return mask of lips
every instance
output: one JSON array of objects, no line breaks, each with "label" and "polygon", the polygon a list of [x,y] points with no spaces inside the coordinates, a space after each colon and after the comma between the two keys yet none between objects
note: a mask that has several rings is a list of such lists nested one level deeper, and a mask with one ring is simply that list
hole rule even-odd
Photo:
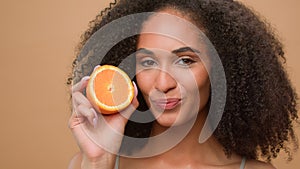
[{"label": "lips", "polygon": [[181,99],[179,98],[169,98],[167,99],[158,99],[152,100],[152,101],[156,107],[161,108],[159,109],[169,110],[173,109],[178,105],[181,103]]}]

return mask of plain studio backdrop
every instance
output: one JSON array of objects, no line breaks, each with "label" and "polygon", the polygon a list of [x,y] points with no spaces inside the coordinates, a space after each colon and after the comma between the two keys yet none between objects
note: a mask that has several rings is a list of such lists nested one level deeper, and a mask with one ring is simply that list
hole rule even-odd
[{"label": "plain studio backdrop", "polygon": [[[1,24],[0,39],[1,58],[0,65],[1,88],[0,147],[0,169],[17,169],[21,168],[36,169],[62,169],[67,168],[69,162],[73,155],[79,150],[68,128],[68,121],[70,114],[68,88],[65,84],[67,77],[71,70],[71,63],[74,57],[74,51],[80,36],[87,27],[89,21],[93,19],[97,13],[109,4],[109,0],[70,0],[58,1],[48,0],[6,1],[2,0],[0,6],[0,17]],[[299,95],[300,87],[300,60],[298,56],[300,44],[300,25],[299,21],[300,11],[300,0],[242,0],[247,4],[267,18],[276,29],[285,46],[288,72]],[[281,154],[278,160],[274,160],[274,165],[280,169],[296,169],[300,167],[300,151],[294,155],[294,161],[285,163],[286,154]],[[296,126],[297,134],[300,138],[300,127]]]}]

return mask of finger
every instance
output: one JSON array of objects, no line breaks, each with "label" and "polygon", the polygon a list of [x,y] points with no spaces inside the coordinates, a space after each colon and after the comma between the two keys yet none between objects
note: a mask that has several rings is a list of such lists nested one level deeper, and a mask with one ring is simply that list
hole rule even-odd
[{"label": "finger", "polygon": [[98,119],[98,116],[96,112],[93,108],[90,108],[84,105],[79,105],[76,110],[77,113],[79,113],[79,115],[83,115],[84,117],[88,119],[89,123],[93,126],[94,126],[94,128],[96,127]]},{"label": "finger", "polygon": [[70,129],[72,129],[78,125],[82,123],[84,123],[85,118],[83,117],[85,116],[83,116],[78,113],[77,113],[75,108],[74,107],[70,118],[69,121],[68,125]]},{"label": "finger", "polygon": [[72,129],[79,125],[80,124],[84,123],[85,119],[84,116],[78,115],[78,113],[74,112],[73,113],[69,120],[68,126],[71,130]]},{"label": "finger", "polygon": [[137,97],[134,97],[134,98],[130,105],[125,109],[121,111],[120,112],[123,117],[127,119],[126,122],[132,114],[137,108],[139,105],[139,101],[138,103]]},{"label": "finger", "polygon": [[83,94],[79,92],[74,92],[76,93],[72,93],[72,99],[73,107],[77,107],[79,105],[84,105],[90,108],[92,108],[92,106],[90,102]]},{"label": "finger", "polygon": [[98,65],[94,67],[93,71],[94,71],[101,66],[99,65]]},{"label": "finger", "polygon": [[[89,132],[90,127],[87,126],[85,121],[89,121],[83,116],[78,116],[75,118],[71,119],[70,126],[69,126],[72,133],[80,149],[83,153],[92,153],[91,157],[92,155],[93,157],[94,152],[97,154],[100,150],[101,149],[89,136],[88,138],[87,132]],[[75,114],[79,114],[77,113],[72,113]]]},{"label": "finger", "polygon": [[132,81],[134,88],[134,97],[137,97],[138,93],[138,90],[136,85],[134,81]]},{"label": "finger", "polygon": [[82,92],[87,85],[90,78],[89,76],[84,76],[81,80],[81,81],[76,84],[72,86],[72,93],[75,92]]}]

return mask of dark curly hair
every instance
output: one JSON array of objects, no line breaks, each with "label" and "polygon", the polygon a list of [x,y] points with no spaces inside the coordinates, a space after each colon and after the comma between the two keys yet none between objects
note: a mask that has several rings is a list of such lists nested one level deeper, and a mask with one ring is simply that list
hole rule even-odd
[{"label": "dark curly hair", "polygon": [[[280,150],[284,150],[288,155],[291,160],[293,150],[298,148],[297,140],[293,128],[293,121],[297,121],[297,95],[293,88],[284,68],[285,60],[283,46],[279,41],[273,30],[268,23],[251,10],[239,2],[230,0],[121,0],[111,4],[109,8],[104,9],[94,20],[90,22],[89,28],[82,36],[82,40],[78,47],[78,55],[73,64],[74,69],[72,75],[68,80],[69,84],[78,82],[82,77],[90,74],[94,66],[98,64],[106,64],[119,65],[125,57],[135,52],[136,48],[137,36],[127,38],[115,45],[105,56],[100,62],[90,55],[82,54],[82,48],[94,33],[105,25],[121,17],[136,13],[158,11],[165,8],[171,8],[176,9],[189,16],[197,25],[201,25],[202,30],[210,40],[215,47],[223,64],[227,82],[227,97],[225,109],[221,120],[217,128],[213,134],[224,148],[224,152],[229,156],[234,152],[249,159],[255,159],[262,158],[269,162],[272,158],[276,158]],[[142,124],[129,121],[126,127],[125,134],[134,137],[148,137],[151,129],[151,123]],[[126,71],[131,72],[133,64],[121,67]],[[293,143],[291,150],[288,144],[289,142]],[[139,100],[144,101],[139,94]],[[145,105],[143,102],[139,109]]]}]

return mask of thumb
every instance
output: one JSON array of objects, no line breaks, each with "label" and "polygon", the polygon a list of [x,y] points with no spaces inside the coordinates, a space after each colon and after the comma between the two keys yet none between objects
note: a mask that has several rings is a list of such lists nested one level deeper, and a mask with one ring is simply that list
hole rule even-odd
[{"label": "thumb", "polygon": [[138,91],[137,87],[134,81],[132,81],[134,88],[134,97],[130,105],[125,109],[120,112],[120,114],[126,119],[123,119],[126,124],[128,120],[132,114],[137,108],[139,105],[139,103],[137,99]]},{"label": "thumb", "polygon": [[123,116],[123,117],[128,119],[137,108],[139,105],[139,103],[136,97],[134,97],[134,98],[130,105],[119,113]]},{"label": "thumb", "polygon": [[123,110],[118,113],[120,113],[118,117],[120,118],[116,121],[118,121],[118,126],[119,124],[122,129],[121,125],[122,126],[125,126],[128,121],[128,120],[130,117],[132,115],[139,105],[139,103],[136,97],[134,97],[133,101],[131,103],[128,107]]}]

